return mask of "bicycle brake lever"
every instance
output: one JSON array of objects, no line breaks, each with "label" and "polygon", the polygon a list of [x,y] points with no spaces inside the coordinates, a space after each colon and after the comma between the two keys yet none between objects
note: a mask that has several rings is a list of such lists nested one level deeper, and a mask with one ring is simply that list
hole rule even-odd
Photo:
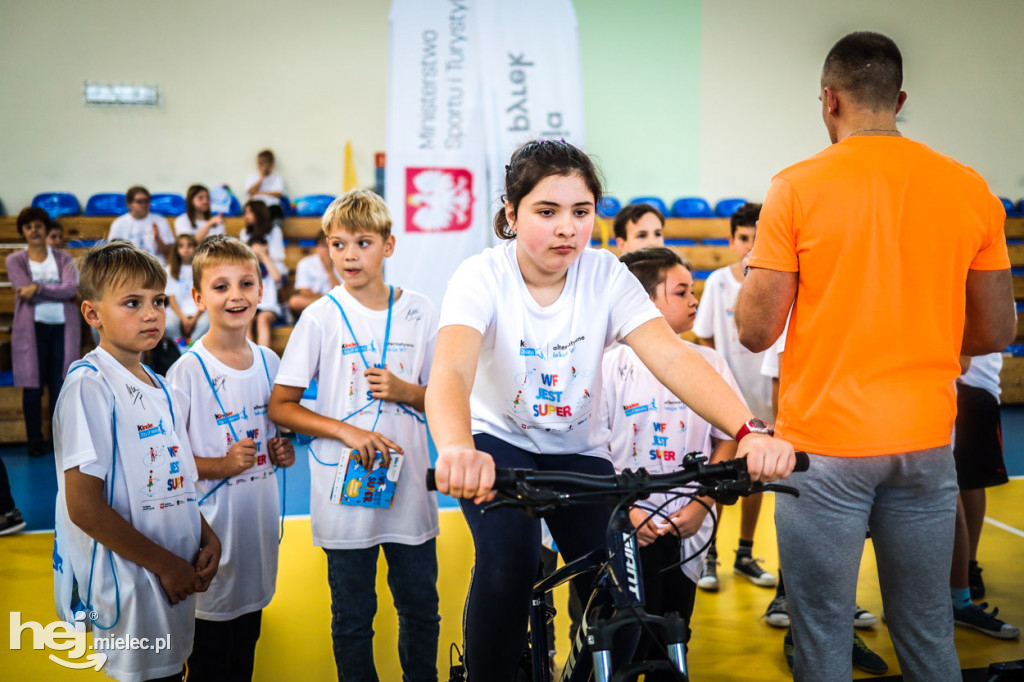
[{"label": "bicycle brake lever", "polygon": [[774,483],[769,483],[764,485],[763,483],[762,490],[766,492],[772,492],[792,495],[799,498],[800,492],[798,489],[786,485]]}]

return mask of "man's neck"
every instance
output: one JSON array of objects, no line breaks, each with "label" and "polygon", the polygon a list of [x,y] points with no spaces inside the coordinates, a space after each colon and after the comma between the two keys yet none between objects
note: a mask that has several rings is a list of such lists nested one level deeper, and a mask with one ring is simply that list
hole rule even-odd
[{"label": "man's neck", "polygon": [[381,279],[373,281],[361,287],[354,288],[346,283],[345,286],[346,291],[356,300],[365,307],[372,310],[383,310],[387,309],[390,298],[390,287]]},{"label": "man's neck", "polygon": [[872,112],[866,112],[856,116],[852,116],[847,120],[837,123],[836,129],[838,142],[852,136],[881,136],[902,137],[896,126],[895,116],[891,114],[876,114]]},{"label": "man's neck", "polygon": [[202,338],[203,347],[221,362],[234,369],[245,370],[251,366],[253,359],[253,355],[246,336],[246,327],[241,327],[237,329],[212,326]]}]

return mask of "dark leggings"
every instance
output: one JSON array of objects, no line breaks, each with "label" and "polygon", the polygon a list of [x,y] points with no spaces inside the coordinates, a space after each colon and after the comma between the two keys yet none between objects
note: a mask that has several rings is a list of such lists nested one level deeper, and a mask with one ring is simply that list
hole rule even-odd
[{"label": "dark leggings", "polygon": [[[532,586],[537,579],[540,557],[540,522],[519,510],[504,508],[481,515],[479,506],[468,500],[461,500],[460,504],[472,534],[475,546],[475,564],[464,615],[465,660],[469,682],[511,682],[526,641],[529,605]],[[606,504],[597,503],[574,506],[551,513],[544,518],[566,564],[603,545],[610,511]],[[611,474],[615,471],[609,461],[596,457],[577,455],[539,455],[520,449],[492,436],[481,434],[474,437],[476,448],[492,455],[496,466],[542,470],[560,470],[592,474]],[[573,579],[580,594],[588,594],[593,575],[586,575]]]},{"label": "dark leggings", "polygon": [[23,388],[23,411],[26,428],[26,438],[29,443],[41,444],[44,439],[42,428],[42,411],[41,404],[44,386],[49,389],[48,404],[51,423],[64,376],[64,326],[35,322],[35,333],[39,384],[38,388]]}]

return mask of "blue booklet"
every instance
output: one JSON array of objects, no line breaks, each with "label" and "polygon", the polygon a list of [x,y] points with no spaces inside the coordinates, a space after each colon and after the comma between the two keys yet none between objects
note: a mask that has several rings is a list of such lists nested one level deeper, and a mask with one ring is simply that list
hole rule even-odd
[{"label": "blue booklet", "polygon": [[376,452],[377,457],[370,471],[365,469],[351,449],[343,448],[339,460],[338,470],[331,493],[331,501],[342,505],[378,508],[390,508],[402,466],[403,455],[392,452],[390,467],[383,467],[383,453]]}]

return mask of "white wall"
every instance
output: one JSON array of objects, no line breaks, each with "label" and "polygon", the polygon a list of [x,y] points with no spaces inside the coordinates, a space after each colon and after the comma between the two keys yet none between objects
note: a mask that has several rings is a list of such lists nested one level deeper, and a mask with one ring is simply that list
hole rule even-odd
[{"label": "white wall", "polygon": [[[74,191],[82,201],[97,191],[121,191],[138,182],[155,191],[185,192],[188,184],[229,182],[239,194],[246,174],[255,167],[255,153],[266,146],[274,150],[289,193],[341,192],[344,144],[351,138],[360,184],[373,184],[373,152],[384,150],[388,0],[293,0],[288,3],[254,0],[0,0],[0,14],[5,30],[0,50],[0,196],[9,213],[16,212],[41,190]],[[165,105],[156,109],[85,107],[82,100],[83,80],[159,83],[164,89]]]},{"label": "white wall", "polygon": [[[191,182],[230,182],[238,192],[259,148],[274,148],[291,195],[341,191],[344,141],[352,139],[360,185],[373,183],[373,152],[384,149],[388,0],[215,0],[0,0],[4,37],[0,44],[0,200],[14,213],[41,190],[69,190],[81,197],[143,183],[155,191],[184,191]],[[1024,195],[1024,2],[1005,0],[863,0],[856,2],[789,0],[636,0],[625,13],[619,0],[576,0],[583,54],[588,146],[602,161],[611,189],[622,198],[653,192],[669,200],[696,191],[713,201],[726,196],[762,197],[774,172],[828,145],[816,98],[821,64],[831,44],[848,31],[867,28],[890,33],[904,51],[908,106],[904,132],[978,169],[996,192],[1017,199]],[[155,110],[88,108],[82,104],[82,80],[159,82],[165,91],[165,106]],[[692,44],[699,41],[699,97],[687,87],[693,68],[679,61],[697,53]]]},{"label": "white wall", "polygon": [[813,0],[747,0],[703,3],[701,118],[701,191],[711,199],[734,193],[755,200],[763,197],[772,174],[830,144],[819,113],[820,68],[833,42],[853,30],[876,30],[895,39],[904,56],[904,89],[909,93],[901,132],[979,170],[995,193],[1019,200],[1024,194],[1024,3],[1005,0],[863,0],[859,2],[824,2]]}]

